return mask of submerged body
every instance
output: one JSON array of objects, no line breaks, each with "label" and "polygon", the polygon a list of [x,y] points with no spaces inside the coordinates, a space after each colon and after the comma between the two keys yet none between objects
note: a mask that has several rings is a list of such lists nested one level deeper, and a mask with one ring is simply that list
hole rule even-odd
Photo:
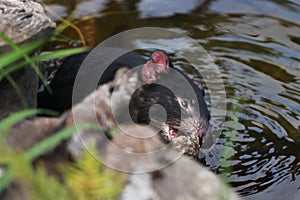
[{"label": "submerged body", "polygon": [[[143,82],[143,85],[135,91],[131,98],[129,107],[131,116],[136,123],[147,124],[151,123],[160,130],[162,137],[169,141],[181,135],[192,135],[199,139],[199,145],[201,145],[203,137],[206,133],[209,127],[210,115],[203,97],[204,91],[200,84],[194,82],[181,71],[173,67],[172,63],[164,51],[157,50],[153,52],[148,60],[139,55],[134,52],[127,53],[123,55],[110,64],[99,81],[98,85],[106,83],[113,79],[117,70],[124,66],[132,69],[138,66],[142,66],[138,71],[140,80]],[[69,57],[66,59],[50,84],[53,93],[49,94],[46,90],[38,95],[38,104],[40,108],[46,108],[62,112],[70,108],[72,104],[72,90],[77,73],[82,63],[88,54],[88,52]]]}]

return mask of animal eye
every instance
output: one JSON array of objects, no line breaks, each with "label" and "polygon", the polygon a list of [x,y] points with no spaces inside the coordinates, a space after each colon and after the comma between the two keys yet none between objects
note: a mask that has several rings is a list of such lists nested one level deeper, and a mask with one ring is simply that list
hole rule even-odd
[{"label": "animal eye", "polygon": [[187,108],[188,104],[187,100],[182,100],[181,103],[182,107]]}]

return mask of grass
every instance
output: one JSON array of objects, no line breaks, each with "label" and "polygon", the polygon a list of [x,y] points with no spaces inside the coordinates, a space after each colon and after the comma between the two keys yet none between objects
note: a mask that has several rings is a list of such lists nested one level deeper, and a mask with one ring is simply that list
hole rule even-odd
[{"label": "grass", "polygon": [[[0,56],[0,82],[5,79],[9,82],[17,93],[24,107],[24,110],[10,115],[0,121],[0,168],[3,172],[0,178],[0,194],[7,188],[12,181],[21,181],[27,188],[32,199],[80,199],[76,196],[79,191],[72,190],[73,185],[81,185],[76,181],[78,177],[83,177],[79,180],[89,181],[84,179],[87,173],[98,180],[89,184],[92,189],[87,191],[81,191],[82,195],[88,194],[85,199],[89,200],[96,199],[95,196],[89,197],[90,194],[96,194],[98,199],[115,199],[119,194],[122,188],[119,177],[113,172],[105,173],[101,171],[102,167],[99,161],[92,160],[84,153],[85,158],[79,159],[81,163],[74,164],[78,170],[74,170],[72,163],[64,168],[63,173],[69,175],[64,177],[67,184],[58,180],[56,177],[49,177],[44,167],[40,165],[33,167],[32,162],[47,151],[54,148],[64,140],[71,137],[79,129],[94,129],[94,125],[86,124],[78,125],[66,128],[59,131],[46,138],[25,151],[18,153],[5,144],[5,139],[13,125],[29,117],[38,114],[56,115],[56,113],[48,110],[26,109],[26,102],[19,89],[12,77],[12,73],[26,67],[32,67],[40,79],[49,91],[52,89],[47,86],[47,82],[36,63],[65,57],[88,50],[86,49],[83,36],[79,29],[68,20],[62,20],[62,23],[57,28],[51,37],[43,38],[23,46],[19,46],[2,33],[0,33],[0,39],[10,46],[12,50]],[[62,31],[69,26],[73,28],[77,32],[81,39],[84,47],[67,49],[62,49],[49,52],[34,56],[32,56],[35,51],[51,41],[58,41],[62,36]],[[103,184],[102,188],[96,187],[99,181]],[[107,184],[112,185],[111,190],[104,187]],[[90,169],[94,173],[89,173]],[[89,163],[89,166],[84,164]],[[74,176],[72,173],[76,173]]]},{"label": "grass", "polygon": [[119,175],[114,171],[110,170],[104,170],[100,161],[95,159],[92,155],[97,153],[95,152],[91,153],[91,148],[88,149],[76,163],[67,165],[61,165],[60,167],[64,182],[60,182],[56,177],[47,175],[45,168],[42,166],[33,167],[32,162],[46,152],[54,148],[64,140],[71,137],[76,131],[80,131],[88,129],[98,130],[100,127],[90,124],[81,124],[63,129],[55,133],[23,152],[17,152],[15,151],[5,144],[3,139],[13,125],[27,117],[40,113],[45,113],[49,114],[52,112],[40,110],[25,110],[13,114],[10,116],[0,121],[1,138],[0,145],[0,166],[4,167],[5,171],[0,178],[0,193],[6,189],[12,181],[20,181],[29,188],[30,197],[37,200],[42,199],[64,199],[92,200],[97,199],[117,199],[123,188],[123,182]]},{"label": "grass", "polygon": [[[15,43],[2,33],[0,33],[0,39],[6,42],[10,46],[12,47],[12,51],[0,56],[0,81],[5,78],[7,79],[16,91],[20,90],[15,82],[11,77],[11,74],[15,71],[19,70],[26,67],[32,67],[43,83],[50,92],[52,90],[47,86],[47,82],[43,76],[40,70],[37,66],[36,63],[68,56],[85,51],[88,48],[76,48],[60,50],[53,51],[48,53],[33,57],[29,56],[40,47],[48,42],[52,38],[43,38],[32,43],[26,45],[22,47],[18,47]],[[25,99],[20,95],[21,100]]]},{"label": "grass", "polygon": [[[19,170],[13,170],[20,166],[27,166],[29,169],[32,161],[50,149],[58,145],[60,142],[69,137],[76,132],[76,127],[71,127],[62,130],[45,139],[26,151],[21,153],[17,153],[4,143],[4,137],[8,132],[12,125],[20,121],[29,116],[34,115],[38,113],[46,113],[38,110],[25,110],[13,114],[10,116],[0,121],[1,138],[0,145],[0,166],[5,166],[6,168],[4,174],[0,179],[0,192],[4,190],[8,185],[11,181],[15,174]],[[51,114],[48,111],[47,114]]]}]

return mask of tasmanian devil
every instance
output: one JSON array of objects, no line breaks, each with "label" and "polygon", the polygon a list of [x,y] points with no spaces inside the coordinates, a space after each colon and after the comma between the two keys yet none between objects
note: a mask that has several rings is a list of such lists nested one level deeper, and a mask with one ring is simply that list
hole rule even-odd
[{"label": "tasmanian devil", "polygon": [[[129,107],[133,120],[138,123],[145,124],[153,123],[156,128],[160,129],[163,136],[166,140],[170,141],[180,135],[192,135],[198,137],[201,144],[203,136],[207,133],[209,126],[210,115],[204,100],[204,90],[201,85],[193,81],[179,69],[175,68],[166,53],[161,50],[154,50],[148,60],[134,52],[125,53],[109,65],[103,74],[98,84],[100,85],[112,81],[117,70],[124,66],[132,69],[138,66],[142,66],[138,71],[139,77],[144,84],[132,95]],[[83,53],[68,57],[57,72],[50,84],[52,91],[52,95],[46,90],[38,94],[38,107],[50,109],[62,112],[72,106],[72,90],[77,73],[82,63],[89,52]],[[166,111],[163,114],[162,110]]]}]

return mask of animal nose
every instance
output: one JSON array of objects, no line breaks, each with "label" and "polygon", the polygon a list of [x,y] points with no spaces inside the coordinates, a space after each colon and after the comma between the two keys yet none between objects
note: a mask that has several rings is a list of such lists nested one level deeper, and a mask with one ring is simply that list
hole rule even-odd
[{"label": "animal nose", "polygon": [[198,129],[196,133],[196,137],[197,136],[201,137],[207,133],[209,127],[209,123],[205,121],[203,121]]},{"label": "animal nose", "polygon": [[202,136],[206,134],[207,133],[207,129],[205,128],[201,128],[197,130],[196,135],[197,136],[201,137]]}]

